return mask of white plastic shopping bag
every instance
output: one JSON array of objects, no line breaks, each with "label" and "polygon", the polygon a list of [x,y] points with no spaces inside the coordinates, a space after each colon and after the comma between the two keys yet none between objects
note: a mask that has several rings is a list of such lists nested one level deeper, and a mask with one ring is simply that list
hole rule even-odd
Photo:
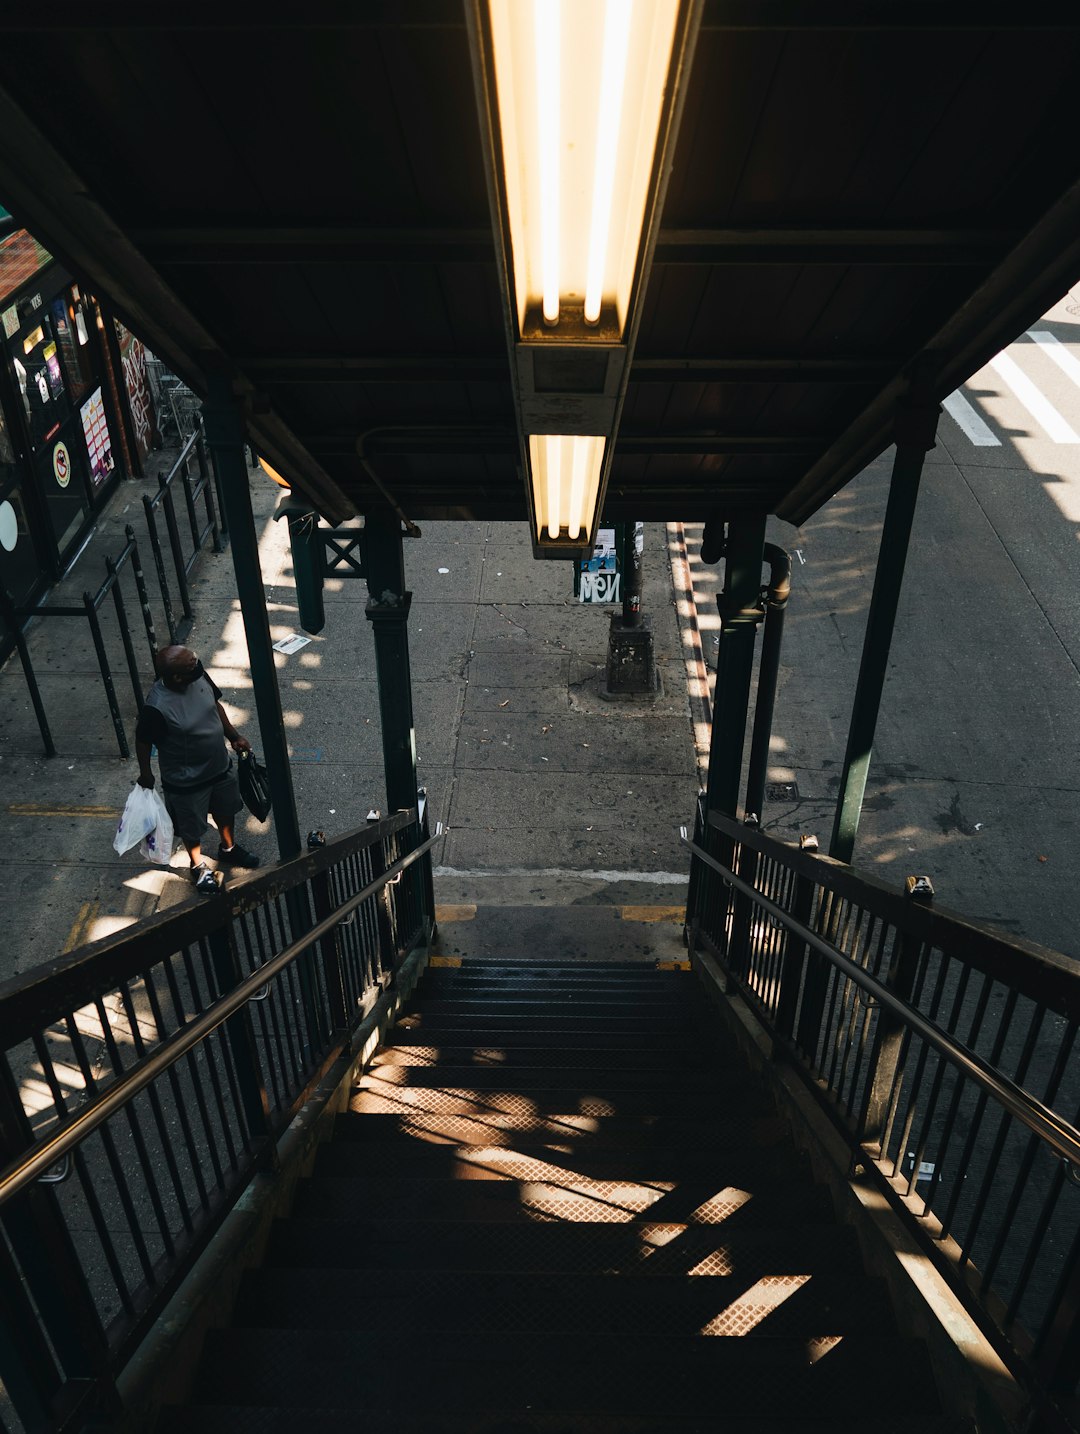
[{"label": "white plastic shopping bag", "polygon": [[129,795],[114,838],[114,849],[121,855],[141,843],[141,852],[146,858],[158,864],[167,865],[171,857],[173,841],[173,826],[163,800],[158,791],[136,784]]},{"label": "white plastic shopping bag", "polygon": [[140,846],[140,853],[152,863],[164,866],[169,866],[173,850],[174,834],[173,823],[162,798],[155,788],[150,793],[155,802],[155,824],[153,829],[147,832]]}]

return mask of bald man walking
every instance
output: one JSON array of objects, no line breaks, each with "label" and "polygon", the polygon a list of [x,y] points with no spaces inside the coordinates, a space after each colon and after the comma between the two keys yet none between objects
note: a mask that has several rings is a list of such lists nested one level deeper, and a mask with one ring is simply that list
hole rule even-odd
[{"label": "bald man walking", "polygon": [[221,704],[221,693],[191,649],[181,646],[166,646],[157,653],[158,678],[148,694],[136,728],[136,753],[139,764],[138,782],[151,789],[156,783],[150,765],[152,746],[157,748],[164,800],[175,827],[189,855],[193,881],[197,891],[209,895],[218,889],[220,876],[208,868],[201,855],[208,813],[219,830],[218,867],[254,868],[260,859],[234,840],[233,823],[243,805],[233,764],[224,744],[228,741],[236,753],[250,751],[250,743],[236,731]]}]

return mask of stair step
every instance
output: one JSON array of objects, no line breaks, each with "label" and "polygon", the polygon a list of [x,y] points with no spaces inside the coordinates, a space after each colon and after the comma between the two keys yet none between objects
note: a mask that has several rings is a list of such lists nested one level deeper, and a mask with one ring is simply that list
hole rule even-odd
[{"label": "stair step", "polygon": [[373,1060],[371,1069],[392,1066],[435,1066],[441,1062],[451,1066],[505,1070],[526,1066],[558,1067],[585,1070],[663,1069],[677,1064],[680,1071],[697,1073],[725,1068],[720,1055],[699,1049],[687,1050],[673,1041],[661,1049],[651,1042],[641,1041],[599,1049],[589,1044],[573,1048],[538,1040],[534,1045],[507,1047],[499,1043],[479,1043],[461,1042],[456,1035],[452,1039],[433,1044],[394,1041],[381,1049]]},{"label": "stair step", "polygon": [[427,1032],[463,1029],[488,1033],[505,1033],[508,1037],[518,1031],[534,1032],[551,1031],[616,1033],[622,1035],[675,1036],[694,1039],[707,1032],[707,1018],[677,1016],[663,1012],[623,1014],[622,1010],[635,1008],[605,1008],[599,1016],[567,1002],[568,1009],[562,1013],[501,1014],[497,1011],[417,1009],[402,1017],[394,1029],[421,1030]]},{"label": "stair step", "polygon": [[[438,1416],[438,1434],[864,1434],[868,1427],[865,1414],[839,1409],[824,1420],[783,1417],[779,1419],[717,1419],[716,1413],[685,1418],[645,1414],[540,1414],[516,1409],[510,1413],[502,1412]],[[203,1404],[163,1411],[156,1434],[227,1434],[434,1434],[430,1415],[413,1416],[406,1411],[390,1413],[358,1412],[355,1407],[282,1409]],[[919,1412],[918,1434],[977,1434],[976,1426],[968,1420]],[[912,1418],[874,1415],[873,1434],[912,1434]]]},{"label": "stair step", "polygon": [[784,1196],[773,1196],[773,1219],[778,1206],[785,1208],[787,1218],[797,1218],[801,1193],[809,1184],[805,1177],[793,1176],[791,1158],[780,1159],[765,1151],[732,1159],[731,1169],[710,1179],[656,1180],[597,1180],[568,1174],[557,1181],[522,1181],[505,1178],[454,1180],[399,1176],[385,1178],[329,1175],[299,1185],[294,1208],[297,1215],[330,1218],[384,1218],[389,1210],[402,1220],[420,1220],[433,1215],[450,1220],[527,1222],[548,1219],[576,1222],[621,1223],[640,1218],[663,1222],[713,1224],[729,1219],[752,1195],[752,1204],[776,1181],[783,1186]]},{"label": "stair step", "polygon": [[650,995],[646,998],[634,993],[613,993],[600,997],[589,993],[564,992],[538,993],[532,998],[516,995],[487,997],[467,993],[426,996],[421,992],[413,1007],[420,1014],[450,1014],[473,1013],[479,1016],[494,1015],[501,1020],[518,1016],[562,1016],[566,1014],[602,1019],[609,1016],[666,1017],[672,1019],[701,1017],[708,1009],[703,995],[669,996]]},{"label": "stair step", "polygon": [[203,1358],[201,1396],[208,1403],[244,1403],[293,1410],[310,1405],[314,1396],[326,1405],[386,1413],[404,1403],[416,1418],[427,1410],[440,1424],[445,1415],[520,1411],[696,1417],[709,1414],[719,1430],[718,1409],[728,1418],[834,1417],[837,1410],[852,1411],[877,1407],[885,1390],[902,1391],[906,1409],[936,1408],[936,1391],[924,1347],[895,1337],[845,1336],[834,1344],[824,1331],[821,1338],[680,1338],[668,1335],[571,1335],[491,1333],[478,1343],[474,1335],[443,1330],[420,1354],[404,1323],[370,1331],[361,1341],[350,1330],[282,1328],[230,1329],[209,1336]]},{"label": "stair step", "polygon": [[781,1133],[778,1121],[771,1141],[697,1147],[647,1144],[624,1149],[610,1144],[595,1149],[581,1148],[562,1150],[553,1144],[526,1149],[494,1145],[457,1145],[410,1142],[406,1147],[369,1146],[361,1142],[331,1142],[319,1148],[313,1177],[335,1176],[436,1178],[463,1181],[510,1179],[529,1182],[561,1183],[583,1179],[600,1182],[679,1180],[730,1171],[745,1152],[757,1152],[779,1146]]},{"label": "stair step", "polygon": [[[656,1069],[644,1056],[636,1065],[616,1068],[583,1069],[579,1066],[561,1064],[561,1051],[549,1047],[550,1060],[534,1060],[531,1064],[455,1065],[446,1061],[431,1065],[408,1065],[391,1062],[371,1066],[357,1084],[357,1089],[383,1089],[387,1084],[425,1088],[471,1088],[477,1090],[526,1090],[540,1088],[582,1089],[582,1093],[591,1095],[647,1089],[681,1092],[687,1082],[683,1066]],[[713,1069],[719,1074],[724,1068],[719,1066]]]},{"label": "stair step", "polygon": [[497,978],[503,974],[511,976],[533,973],[541,976],[594,977],[638,976],[645,974],[653,978],[668,978],[689,973],[661,971],[656,966],[644,961],[630,961],[546,960],[525,956],[510,958],[488,959],[465,956],[458,967],[429,967],[429,973],[434,974],[442,971],[463,976],[477,976]]},{"label": "stair step", "polygon": [[853,1280],[849,1274],[809,1273],[798,1256],[793,1265],[773,1264],[769,1274],[659,1275],[650,1278],[573,1272],[381,1271],[375,1284],[359,1279],[356,1270],[263,1268],[245,1274],[232,1319],[245,1327],[367,1331],[393,1327],[409,1331],[411,1337],[454,1329],[457,1333],[498,1334],[525,1333],[693,1336],[814,1339],[824,1337],[896,1334],[893,1316],[880,1287],[866,1278]]},{"label": "stair step", "polygon": [[529,1115],[516,1116],[497,1114],[469,1116],[411,1115],[358,1115],[350,1111],[336,1117],[333,1141],[371,1146],[422,1145],[426,1143],[461,1145],[485,1145],[524,1149],[539,1145],[585,1150],[620,1150],[685,1145],[691,1148],[714,1148],[726,1144],[770,1144],[784,1137],[788,1126],[764,1098],[739,1100],[737,1107],[703,1120],[687,1116],[629,1117],[612,1116],[590,1117],[573,1114],[546,1117]]},{"label": "stair step", "polygon": [[500,1112],[511,1115],[559,1115],[569,1111],[584,1116],[693,1116],[704,1119],[716,1114],[722,1097],[710,1090],[679,1091],[676,1087],[662,1090],[644,1088],[583,1091],[580,1076],[574,1080],[531,1085],[512,1090],[471,1080],[460,1086],[429,1087],[416,1084],[403,1084],[365,1076],[351,1097],[349,1108],[356,1113],[406,1114],[412,1112],[448,1115]]},{"label": "stair step", "polygon": [[814,1200],[805,1220],[774,1226],[739,1225],[739,1212],[719,1225],[662,1224],[642,1221],[631,1224],[475,1224],[438,1220],[325,1220],[288,1217],[274,1223],[266,1255],[266,1267],[316,1269],[367,1270],[567,1272],[650,1277],[665,1275],[736,1275],[745,1285],[781,1271],[863,1278],[857,1240],[851,1228],[813,1221],[829,1217]]},{"label": "stair step", "polygon": [[631,972],[616,972],[608,975],[596,967],[558,969],[546,973],[524,966],[519,972],[503,971],[496,975],[474,973],[463,970],[437,969],[426,972],[418,989],[424,994],[439,991],[475,992],[487,996],[511,994],[520,991],[546,993],[570,990],[576,993],[593,990],[604,993],[619,991],[647,996],[652,992],[682,997],[700,990],[693,972],[663,972],[644,967]]},{"label": "stair step", "polygon": [[688,1045],[685,1031],[657,1033],[654,1029],[644,1032],[628,1031],[624,1028],[608,1029],[586,1028],[567,1030],[554,1026],[539,1030],[530,1026],[503,1028],[489,1022],[483,1029],[455,1023],[440,1028],[432,1022],[407,1025],[400,1022],[390,1031],[384,1051],[415,1046],[459,1046],[465,1048],[497,1048],[507,1051],[549,1048],[554,1039],[563,1051],[587,1050],[600,1056],[605,1050],[647,1049],[662,1058],[686,1053],[696,1055],[703,1050],[713,1055],[729,1050],[731,1046],[722,1039],[711,1040],[707,1046]]}]

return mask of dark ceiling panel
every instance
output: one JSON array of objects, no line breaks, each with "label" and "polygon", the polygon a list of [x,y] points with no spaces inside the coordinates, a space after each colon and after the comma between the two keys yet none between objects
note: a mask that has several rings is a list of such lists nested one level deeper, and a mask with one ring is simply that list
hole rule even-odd
[{"label": "dark ceiling panel", "polygon": [[[0,84],[15,103],[0,134],[0,192],[77,271],[108,292],[196,382],[201,363],[231,363],[251,380],[299,451],[314,456],[312,491],[323,492],[318,464],[355,506],[379,500],[355,450],[361,433],[380,476],[414,515],[524,516],[512,382],[463,9],[448,0],[314,0],[281,14],[240,2],[178,12],[129,0],[59,0],[45,12],[0,16]],[[1080,273],[1080,148],[1072,143],[1080,26],[1046,29],[1050,7],[1004,5],[709,0],[693,63],[611,476],[608,508],[625,517],[685,517],[762,503],[798,520],[887,444],[895,405],[932,344],[928,386],[939,398]],[[1068,192],[1052,221],[1041,216]]]}]

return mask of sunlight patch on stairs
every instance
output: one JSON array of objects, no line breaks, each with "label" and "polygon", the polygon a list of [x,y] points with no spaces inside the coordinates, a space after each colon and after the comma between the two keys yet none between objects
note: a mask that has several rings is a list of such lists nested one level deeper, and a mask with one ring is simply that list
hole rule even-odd
[{"label": "sunlight patch on stairs", "polygon": [[810,1275],[764,1276],[702,1327],[699,1334],[728,1337],[746,1335],[810,1280]]}]

